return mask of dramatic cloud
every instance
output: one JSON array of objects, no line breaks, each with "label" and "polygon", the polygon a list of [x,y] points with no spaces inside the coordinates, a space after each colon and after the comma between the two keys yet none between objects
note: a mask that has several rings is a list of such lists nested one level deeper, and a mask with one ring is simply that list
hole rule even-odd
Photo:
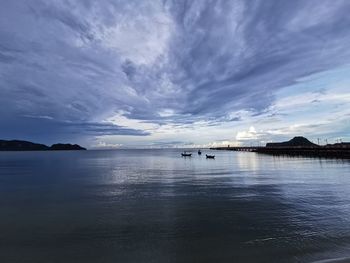
[{"label": "dramatic cloud", "polygon": [[[249,1],[184,1],[157,0],[153,1],[117,1],[113,0],[85,1],[56,0],[10,1],[4,0],[0,10],[0,137],[33,139],[46,143],[62,140],[78,140],[92,146],[184,145],[190,143],[194,145],[206,145],[218,140],[227,141],[271,140],[302,134],[313,136],[314,130],[321,136],[349,138],[350,74],[350,2],[345,0]],[[255,126],[254,132],[248,127]],[[337,131],[331,130],[332,125]]]}]

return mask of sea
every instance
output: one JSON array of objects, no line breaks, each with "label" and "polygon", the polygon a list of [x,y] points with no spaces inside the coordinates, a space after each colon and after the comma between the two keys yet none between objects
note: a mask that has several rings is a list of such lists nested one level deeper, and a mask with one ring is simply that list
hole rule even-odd
[{"label": "sea", "polygon": [[[203,149],[200,156],[194,149],[192,157],[181,157],[182,149],[152,149],[142,150],[120,149],[115,150],[62,151],[40,152],[0,152],[0,263],[36,263],[143,262],[350,262],[350,160],[345,160],[274,156],[248,152],[214,151]],[[205,154],[215,154],[215,159],[206,159]]]}]

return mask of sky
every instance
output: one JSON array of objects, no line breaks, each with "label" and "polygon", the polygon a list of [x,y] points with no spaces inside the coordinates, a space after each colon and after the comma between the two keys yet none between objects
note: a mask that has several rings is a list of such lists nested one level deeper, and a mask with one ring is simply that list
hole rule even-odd
[{"label": "sky", "polygon": [[267,142],[287,140],[295,136],[304,136],[315,142],[319,139],[321,144],[350,140],[350,0],[296,0],[292,1],[268,0],[197,1],[171,0],[134,1],[130,0],[49,0],[1,0],[0,17],[0,139],[20,139],[49,144],[60,142],[78,143],[92,149],[119,148],[203,147],[229,145],[262,145]]}]

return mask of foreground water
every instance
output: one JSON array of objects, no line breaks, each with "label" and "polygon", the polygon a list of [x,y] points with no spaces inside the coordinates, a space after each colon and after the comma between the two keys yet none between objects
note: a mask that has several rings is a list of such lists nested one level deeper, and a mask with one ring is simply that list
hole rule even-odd
[{"label": "foreground water", "polygon": [[180,158],[180,150],[118,150],[114,151],[48,152],[0,152],[0,262],[221,262],[309,262],[350,257],[350,161],[274,157],[252,153],[215,151],[216,160],[206,160],[204,154],[199,156],[195,153],[192,158]]}]

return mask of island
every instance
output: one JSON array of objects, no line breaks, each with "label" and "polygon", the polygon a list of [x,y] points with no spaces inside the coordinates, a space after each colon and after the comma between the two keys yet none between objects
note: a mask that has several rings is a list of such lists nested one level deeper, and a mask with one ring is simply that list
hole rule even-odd
[{"label": "island", "polygon": [[49,150],[86,150],[86,148],[84,148],[77,144],[67,144],[57,143],[59,144],[54,144],[51,146]]},{"label": "island", "polygon": [[267,143],[266,146],[249,146],[219,147],[211,148],[209,149],[216,150],[243,151],[261,153],[261,154],[280,155],[294,156],[315,157],[329,158],[350,159],[350,142],[344,142],[324,145],[320,145],[313,143],[306,138],[301,136],[297,136],[288,141],[282,142],[271,143]]},{"label": "island", "polygon": [[27,141],[19,140],[0,140],[0,151],[49,151],[70,150],[86,150],[86,148],[79,146],[81,145],[73,144],[62,144],[61,143],[55,144],[51,145],[53,146],[48,146],[44,144],[35,143]]}]

